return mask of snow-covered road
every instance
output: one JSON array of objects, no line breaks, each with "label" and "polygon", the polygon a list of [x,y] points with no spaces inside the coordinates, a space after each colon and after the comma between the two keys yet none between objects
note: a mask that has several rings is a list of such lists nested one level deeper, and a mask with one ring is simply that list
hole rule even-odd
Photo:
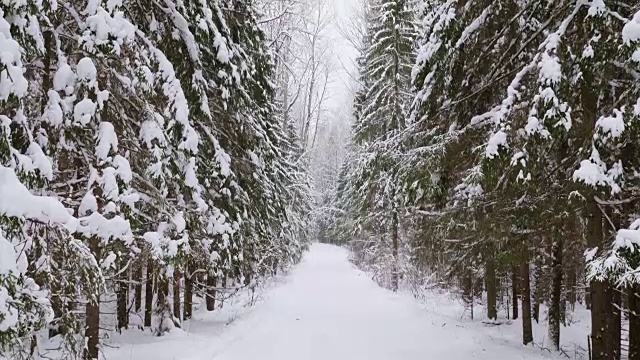
[{"label": "snow-covered road", "polygon": [[541,351],[491,338],[478,328],[468,328],[448,318],[426,311],[410,298],[381,289],[363,273],[352,266],[344,249],[328,245],[315,244],[283,284],[268,294],[265,301],[219,334],[208,332],[204,325],[195,326],[195,333],[177,337],[169,346],[165,341],[156,345],[169,348],[164,350],[147,343],[148,349],[134,345],[119,350],[122,359],[235,360],[410,360],[443,359],[452,360],[475,359],[547,359]]}]

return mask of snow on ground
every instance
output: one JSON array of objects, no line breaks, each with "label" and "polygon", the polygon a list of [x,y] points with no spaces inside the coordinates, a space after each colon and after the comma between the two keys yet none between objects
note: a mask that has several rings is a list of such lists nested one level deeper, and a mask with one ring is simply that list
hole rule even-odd
[{"label": "snow on ground", "polygon": [[131,331],[112,339],[120,344],[118,348],[106,348],[104,356],[109,360],[151,359],[158,360],[298,360],[331,359],[335,360],[490,359],[527,360],[557,358],[557,356],[532,347],[523,347],[518,342],[519,332],[508,338],[497,337],[483,328],[468,325],[448,315],[440,315],[437,308],[430,310],[406,294],[395,294],[379,287],[362,272],[358,270],[349,262],[346,250],[329,245],[315,244],[284,282],[266,295],[264,300],[253,307],[229,306],[211,313],[198,312],[195,319],[184,324],[184,330],[175,330],[165,338],[155,338],[147,332]]},{"label": "snow on ground", "polygon": [[[414,296],[419,299],[421,306],[426,312],[435,313],[442,317],[444,322],[451,323],[484,333],[495,341],[513,344],[520,344],[522,336],[522,303],[519,304],[519,317],[515,320],[509,320],[505,309],[499,309],[497,322],[499,326],[493,325],[487,321],[485,299],[477,299],[473,309],[474,319],[470,318],[470,310],[460,298],[460,294],[444,290],[429,289],[418,293],[406,294],[406,296]],[[587,339],[590,334],[590,311],[583,305],[577,304],[574,310],[567,310],[566,326],[561,326],[561,350],[565,354],[564,358],[577,359],[588,359],[588,350]],[[540,304],[540,322],[531,321],[534,338],[534,347],[542,351],[548,352],[551,347],[546,319],[547,306]]]}]

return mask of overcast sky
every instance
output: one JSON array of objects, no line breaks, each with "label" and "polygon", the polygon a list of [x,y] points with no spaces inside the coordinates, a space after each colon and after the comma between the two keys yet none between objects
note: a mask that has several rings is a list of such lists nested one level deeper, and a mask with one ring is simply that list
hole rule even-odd
[{"label": "overcast sky", "polygon": [[350,110],[351,106],[351,89],[354,85],[349,73],[353,75],[357,73],[354,61],[357,56],[357,51],[341,34],[339,30],[339,26],[344,26],[353,14],[353,9],[359,0],[330,0],[332,4],[332,8],[330,11],[334,14],[332,23],[327,30],[327,36],[331,39],[335,71],[336,71],[330,90],[331,98],[328,107],[338,111]]}]

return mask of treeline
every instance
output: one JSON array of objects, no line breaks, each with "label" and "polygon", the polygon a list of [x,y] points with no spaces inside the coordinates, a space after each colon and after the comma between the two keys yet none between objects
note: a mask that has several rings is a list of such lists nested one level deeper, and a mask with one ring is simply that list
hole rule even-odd
[{"label": "treeline", "polygon": [[6,1],[0,4],[0,262],[0,359],[62,358],[98,359],[103,332],[129,328],[130,312],[141,315],[145,327],[160,335],[193,315],[194,296],[205,298],[208,311],[230,290],[254,286],[259,279],[298,261],[308,242],[309,182],[298,141],[292,128],[283,126],[284,111],[272,88],[274,66],[252,2],[239,0],[186,1]]},{"label": "treeline", "polygon": [[[417,8],[409,1],[370,0],[365,52],[360,59],[362,89],[356,103],[352,145],[337,188],[334,238],[351,245],[356,263],[372,272],[380,283],[395,290],[404,283],[420,287],[427,281],[458,289],[469,305],[486,290],[487,319],[497,320],[498,294],[510,293],[513,317],[517,317],[522,304],[523,344],[533,342],[531,319],[543,321],[540,304],[548,305],[547,322],[552,346],[559,350],[561,329],[567,309],[582,301],[591,309],[591,359],[619,359],[623,351],[631,359],[640,359],[640,332],[638,274],[640,243],[638,215],[640,136],[640,5],[633,2],[607,1],[426,0]],[[628,349],[622,349],[621,323],[628,320]]]}]

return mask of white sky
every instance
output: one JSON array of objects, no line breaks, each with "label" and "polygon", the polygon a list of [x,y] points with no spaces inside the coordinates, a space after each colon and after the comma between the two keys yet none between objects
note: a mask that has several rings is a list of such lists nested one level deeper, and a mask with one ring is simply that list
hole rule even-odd
[{"label": "white sky", "polygon": [[351,113],[351,95],[354,82],[349,74],[356,75],[355,58],[358,56],[357,51],[340,33],[339,26],[344,26],[353,14],[353,10],[355,6],[360,0],[329,0],[333,9],[329,10],[333,13],[331,24],[327,30],[326,36],[331,40],[335,72],[329,91],[330,97],[327,108],[336,111],[342,111],[347,110]]}]

